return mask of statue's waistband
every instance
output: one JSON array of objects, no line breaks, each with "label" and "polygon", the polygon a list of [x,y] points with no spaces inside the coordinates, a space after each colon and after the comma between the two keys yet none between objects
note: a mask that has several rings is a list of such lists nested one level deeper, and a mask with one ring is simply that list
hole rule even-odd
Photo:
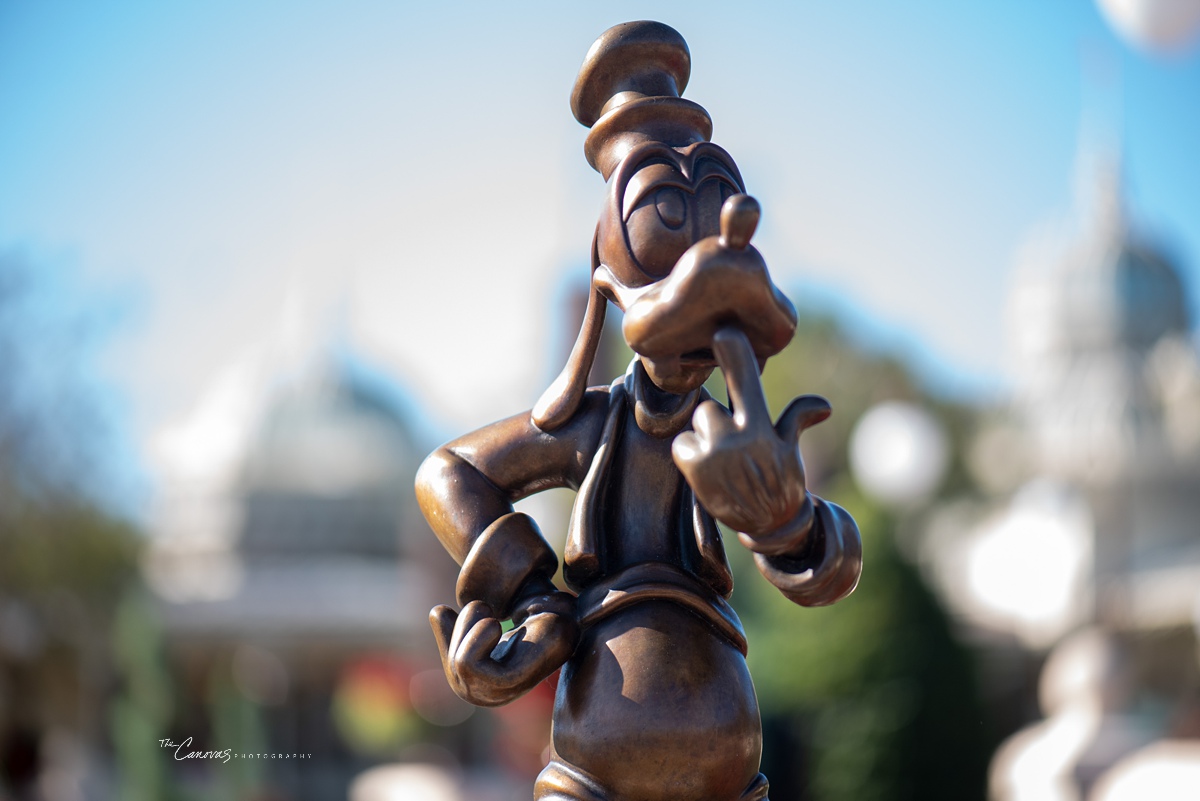
[{"label": "statue's waistband", "polygon": [[746,638],[739,618],[727,601],[687,572],[670,564],[655,562],[646,562],[631,566],[601,580],[580,593],[577,606],[580,625],[587,628],[619,611],[635,604],[651,600],[667,600],[684,607],[715,627],[728,641],[744,655],[748,652]]}]

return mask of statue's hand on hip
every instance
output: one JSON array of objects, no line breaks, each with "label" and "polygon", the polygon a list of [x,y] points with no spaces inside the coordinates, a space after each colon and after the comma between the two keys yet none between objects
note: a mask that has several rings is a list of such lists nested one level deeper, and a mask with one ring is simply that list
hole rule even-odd
[{"label": "statue's hand on hip", "polygon": [[471,601],[459,613],[444,605],[435,607],[429,615],[448,682],[460,697],[477,706],[499,706],[518,698],[549,676],[571,657],[579,640],[580,630],[575,614],[573,596],[561,591],[525,600],[513,617],[515,628],[505,633],[489,605],[481,601]]}]

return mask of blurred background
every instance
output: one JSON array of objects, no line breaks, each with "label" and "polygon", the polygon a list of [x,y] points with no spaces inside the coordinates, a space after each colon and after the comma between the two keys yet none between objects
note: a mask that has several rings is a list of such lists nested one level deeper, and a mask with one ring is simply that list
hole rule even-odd
[{"label": "blurred background", "polygon": [[[0,0],[0,799],[15,801],[286,799],[501,801],[528,798],[549,744],[550,683],[498,711],[473,710],[445,687],[425,617],[430,606],[451,600],[455,570],[414,507],[412,473],[438,442],[531,406],[562,364],[582,314],[591,236],[604,185],[587,166],[566,99],[586,48],[610,24],[647,17],[677,27],[693,51],[690,98],[704,105],[765,213],[756,244],[802,314],[798,336],[763,377],[775,413],[798,393],[825,394],[836,413],[802,443],[812,489],[855,513],[867,550],[858,592],[831,609],[798,609],[764,583],[741,548],[731,547],[766,735],[764,762],[775,801],[1194,798],[1200,782],[1200,376],[1195,318],[1200,296],[1200,1],[1166,0],[985,4],[939,2],[755,5],[611,2],[603,6],[371,3],[40,3]],[[560,548],[571,493],[550,493],[523,503]],[[596,380],[621,374],[629,357],[612,317]]]}]

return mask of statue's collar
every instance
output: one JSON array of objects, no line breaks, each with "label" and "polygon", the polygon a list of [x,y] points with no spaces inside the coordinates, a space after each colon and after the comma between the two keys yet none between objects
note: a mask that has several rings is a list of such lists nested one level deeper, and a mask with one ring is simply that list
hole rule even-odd
[{"label": "statue's collar", "polygon": [[635,357],[627,370],[624,381],[629,401],[633,408],[636,423],[642,431],[656,438],[672,437],[687,427],[700,396],[701,389],[697,388],[683,395],[677,395],[665,392],[654,385],[647,375],[639,359]]}]

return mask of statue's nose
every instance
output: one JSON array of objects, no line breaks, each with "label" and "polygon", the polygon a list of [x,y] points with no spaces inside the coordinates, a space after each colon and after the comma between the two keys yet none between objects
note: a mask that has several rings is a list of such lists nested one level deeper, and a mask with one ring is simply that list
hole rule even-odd
[{"label": "statue's nose", "polygon": [[757,200],[743,193],[728,198],[720,209],[720,235],[701,240],[686,251],[669,274],[637,298],[627,309],[623,326],[625,338],[632,349],[644,357],[657,360],[711,360],[712,337],[719,328],[730,325],[740,328],[747,336],[760,362],[777,353],[790,341],[796,327],[796,312],[790,301],[774,286],[761,255],[750,243],[761,213]]}]

